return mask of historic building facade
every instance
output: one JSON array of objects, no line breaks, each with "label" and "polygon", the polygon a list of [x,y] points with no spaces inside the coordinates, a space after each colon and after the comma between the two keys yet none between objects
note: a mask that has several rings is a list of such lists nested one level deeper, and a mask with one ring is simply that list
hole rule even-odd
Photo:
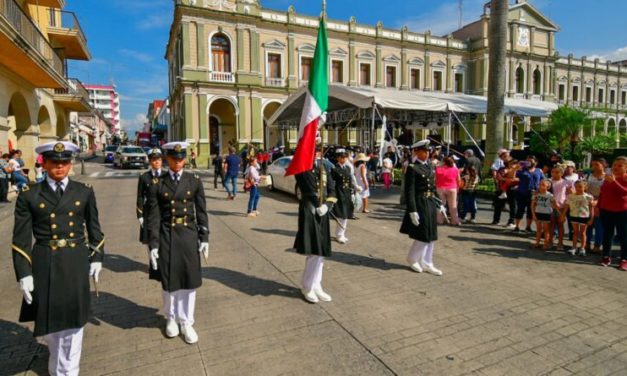
[{"label": "historic building facade", "polygon": [[67,78],[66,59],[89,60],[90,56],[85,36],[74,13],[64,11],[65,0],[0,0],[0,148],[4,153],[12,149],[21,149],[27,167],[32,169],[35,159],[34,148],[40,143],[60,139],[70,139],[71,130],[69,116],[71,111],[82,112],[91,110],[87,92],[79,80]]},{"label": "historic building facade", "polygon": [[[171,122],[170,137],[194,144],[202,161],[231,144],[236,146],[251,142],[271,147],[280,142],[296,143],[296,131],[281,132],[266,122],[289,95],[307,82],[315,46],[318,18],[297,14],[292,6],[285,12],[264,9],[257,0],[177,0],[165,58],[169,64],[169,75]],[[488,71],[488,9],[480,19],[445,37],[413,32],[405,28],[398,30],[385,28],[380,22],[375,26],[359,24],[354,17],[347,21],[328,20],[331,83],[353,86],[394,88],[400,90],[419,90],[478,95],[487,95]],[[604,127],[627,128],[625,116],[627,85],[626,68],[611,64],[559,56],[555,48],[555,35],[559,28],[527,2],[519,0],[509,10],[509,25],[507,95],[526,100],[542,100],[596,108],[608,115]],[[509,142],[514,146],[522,141],[522,134],[536,119],[516,119],[508,133]],[[358,143],[360,136],[356,131],[347,131],[338,139],[343,143]],[[485,138],[486,126],[479,121],[472,128],[475,137]],[[454,143],[465,137],[460,131],[445,137]]]}]

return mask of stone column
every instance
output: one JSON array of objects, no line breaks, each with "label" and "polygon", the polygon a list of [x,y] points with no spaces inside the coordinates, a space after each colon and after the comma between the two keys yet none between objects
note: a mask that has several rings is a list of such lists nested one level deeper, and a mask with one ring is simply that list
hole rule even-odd
[{"label": "stone column", "polygon": [[198,154],[197,159],[198,165],[203,167],[208,166],[210,155],[209,141],[209,137],[208,133],[209,127],[207,109],[207,103],[208,103],[206,94],[198,94],[198,121],[199,131]]},{"label": "stone column", "polygon": [[427,91],[431,90],[432,76],[430,61],[430,53],[429,51],[425,51],[424,59],[425,63],[424,68],[424,89]]},{"label": "stone column", "polygon": [[237,40],[237,72],[243,72],[245,64],[244,53],[246,47],[244,43],[245,37],[244,32],[245,34],[245,29],[239,25],[236,30]]},{"label": "stone column", "polygon": [[509,58],[509,74],[508,91],[508,95],[509,97],[513,97],[513,93],[514,95],[516,89],[515,70],[516,70],[513,58]]},{"label": "stone column", "polygon": [[446,92],[449,93],[453,91],[452,82],[452,78],[453,72],[451,64],[451,59],[449,55],[447,55],[446,60],[446,67],[443,73],[447,76],[443,79],[445,79],[446,85]]},{"label": "stone column", "polygon": [[385,86],[384,82],[383,81],[383,72],[384,66],[382,58],[382,48],[383,47],[378,44],[377,43],[376,50],[376,60],[375,64],[376,76],[376,82],[375,87],[380,88]]},{"label": "stone column", "polygon": [[259,32],[255,31],[252,31],[250,37],[250,57],[251,61],[250,62],[250,69],[252,73],[260,73],[260,43]]},{"label": "stone column", "polygon": [[289,32],[288,37],[287,51],[288,69],[288,87],[295,90],[298,86],[298,81],[296,75],[296,63],[297,57],[295,45],[294,34]]},{"label": "stone column", "polygon": [[197,23],[197,62],[199,67],[206,67],[207,63],[207,50],[208,42],[209,41],[205,40],[204,24],[200,23]]},{"label": "stone column", "polygon": [[351,86],[357,86],[357,82],[356,75],[357,66],[355,48],[355,44],[354,40],[350,39],[349,42],[349,62],[348,60],[349,68],[349,81],[348,85]]},{"label": "stone column", "polygon": [[251,98],[251,105],[252,113],[251,111],[252,126],[252,130],[251,139],[256,142],[264,143],[265,139],[263,123],[262,104],[262,97],[256,95]]},{"label": "stone column", "polygon": [[532,87],[533,75],[531,62],[529,59],[527,62],[525,79],[526,77],[526,90],[525,90],[527,94],[525,97],[530,98],[533,93],[532,91]]},{"label": "stone column", "polygon": [[190,43],[189,26],[189,22],[183,22],[182,25],[182,31],[181,35],[182,35],[183,55],[183,66],[189,65],[191,64]]},{"label": "stone column", "polygon": [[408,77],[408,69],[407,52],[406,48],[402,48],[401,51],[401,68],[400,66],[401,72],[401,90],[408,90],[409,88]]},{"label": "stone column", "polygon": [[248,109],[248,97],[241,93],[238,97],[238,102],[239,114],[236,119],[237,123],[237,139],[240,146],[250,141],[250,133],[248,125],[249,110]]}]

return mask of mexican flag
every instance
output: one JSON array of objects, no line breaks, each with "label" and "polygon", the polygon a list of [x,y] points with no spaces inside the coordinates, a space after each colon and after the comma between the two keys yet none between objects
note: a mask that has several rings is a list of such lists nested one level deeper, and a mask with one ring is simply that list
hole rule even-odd
[{"label": "mexican flag", "polygon": [[286,171],[286,176],[298,174],[312,169],[315,156],[316,136],[323,121],[320,117],[327,111],[328,105],[328,76],[329,72],[328,61],[328,47],[326,27],[324,19],[321,17],[312,69],[311,69],[302,116],[300,121],[298,141],[293,158]]}]

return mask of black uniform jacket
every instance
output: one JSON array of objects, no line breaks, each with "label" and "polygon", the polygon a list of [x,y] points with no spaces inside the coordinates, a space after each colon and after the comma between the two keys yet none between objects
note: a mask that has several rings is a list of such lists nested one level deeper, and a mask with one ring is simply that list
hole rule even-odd
[{"label": "black uniform jacket", "polygon": [[39,336],[68,329],[83,327],[87,321],[90,310],[90,291],[89,270],[91,262],[101,262],[104,254],[104,236],[100,227],[95,195],[91,186],[70,180],[67,185],[63,195],[59,200],[46,180],[34,186],[27,191],[20,193],[16,203],[12,250],[15,272],[18,280],[32,274],[34,281],[33,302],[29,305],[23,300],[20,316],[20,322],[35,321],[34,335]]},{"label": "black uniform jacket", "polygon": [[202,285],[200,256],[198,250],[200,242],[208,242],[209,231],[208,219],[204,189],[199,175],[183,172],[178,183],[173,180],[167,171],[158,179],[154,179],[148,201],[148,219],[147,224],[150,249],[159,249],[158,268],[161,274],[163,290],[171,292],[183,289],[195,289]]},{"label": "black uniform jacket", "polygon": [[[144,218],[144,225],[139,227],[140,234],[139,239],[142,244],[148,244],[147,224],[148,220],[148,200],[151,187],[155,178],[153,175],[153,171],[152,169],[140,175],[138,180],[137,195],[137,203],[136,208],[137,218]],[[150,262],[148,262],[148,269],[149,279],[159,281],[161,281],[160,269],[155,270],[151,267]]]},{"label": "black uniform jacket", "polygon": [[[315,168],[295,176],[298,187],[301,193],[301,198],[299,202],[298,229],[294,245],[294,247],[298,253],[308,255],[314,255],[330,257],[332,253],[330,234],[329,213],[321,217],[318,216],[315,209],[323,204],[328,206],[329,210],[332,210],[333,205],[337,200],[335,196],[335,184],[331,175],[323,167],[322,179],[320,179],[320,169],[316,166]],[[323,196],[320,201],[320,188],[319,184],[323,184]]]},{"label": "black uniform jacket", "polygon": [[[423,164],[418,161],[409,165],[405,174],[405,186],[406,210],[401,227],[400,232],[408,235],[412,239],[427,243],[437,240],[437,213],[439,206],[435,190],[435,171],[433,165],[430,163]],[[413,225],[409,216],[410,212],[418,212],[420,221],[419,226]]]},{"label": "black uniform jacket", "polygon": [[352,198],[353,188],[353,180],[350,166],[342,165],[336,165],[331,172],[332,177],[335,184],[335,193],[337,198],[337,202],[333,207],[333,214],[339,219],[348,219],[353,217],[354,208]]}]

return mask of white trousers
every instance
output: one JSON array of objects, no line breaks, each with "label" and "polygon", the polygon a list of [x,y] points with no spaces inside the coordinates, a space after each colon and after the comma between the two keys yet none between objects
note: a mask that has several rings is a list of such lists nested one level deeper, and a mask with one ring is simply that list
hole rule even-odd
[{"label": "white trousers", "polygon": [[304,291],[310,291],[317,287],[321,289],[322,273],[323,273],[324,257],[312,255],[313,256],[307,256],[303,276],[302,283]]},{"label": "white trousers", "polygon": [[79,368],[82,348],[83,332],[83,328],[77,329],[69,329],[48,334],[43,337],[48,347],[50,355],[48,365],[49,374],[53,376],[61,375],[66,376],[72,376],[79,375]]},{"label": "white trousers", "polygon": [[409,251],[408,257],[408,261],[412,263],[419,262],[428,265],[433,266],[433,260],[434,242],[425,243],[417,240],[415,240],[411,247]]},{"label": "white trousers", "polygon": [[345,237],[346,229],[347,229],[348,219],[343,219],[339,218],[338,221],[341,225],[337,225],[336,234],[336,238],[338,239],[344,237]]},{"label": "white trousers", "polygon": [[196,296],[196,292],[195,288],[190,290],[179,290],[172,292],[163,291],[163,300],[164,308],[163,308],[166,319],[170,320],[170,319],[174,320],[180,324],[186,326],[190,326],[194,324],[194,316]]}]

